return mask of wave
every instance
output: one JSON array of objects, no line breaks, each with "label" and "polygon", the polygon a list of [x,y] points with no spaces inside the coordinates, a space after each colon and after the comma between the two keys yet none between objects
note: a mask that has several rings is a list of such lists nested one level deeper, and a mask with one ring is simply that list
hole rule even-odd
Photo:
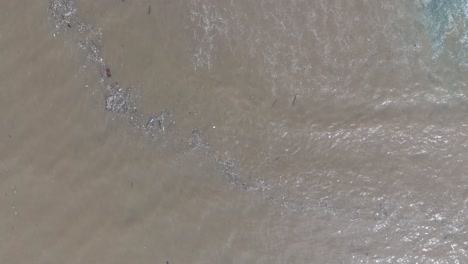
[{"label": "wave", "polygon": [[431,37],[434,52],[433,59],[437,60],[445,54],[461,66],[468,67],[468,0],[454,0],[450,1],[440,0],[431,0],[423,3],[425,13],[427,19],[426,23]]}]

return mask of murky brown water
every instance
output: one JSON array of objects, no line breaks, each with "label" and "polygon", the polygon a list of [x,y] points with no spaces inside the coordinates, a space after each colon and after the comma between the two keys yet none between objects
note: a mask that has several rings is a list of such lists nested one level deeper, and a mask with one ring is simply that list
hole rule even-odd
[{"label": "murky brown water", "polygon": [[467,134],[467,77],[461,50],[453,56],[463,37],[464,21],[453,24],[441,51],[434,52],[434,39],[425,27],[425,8],[430,8],[434,1],[375,3],[359,0],[345,1],[149,0],[57,0],[28,3],[0,0],[0,258],[0,263],[398,263],[465,263],[468,259]]}]

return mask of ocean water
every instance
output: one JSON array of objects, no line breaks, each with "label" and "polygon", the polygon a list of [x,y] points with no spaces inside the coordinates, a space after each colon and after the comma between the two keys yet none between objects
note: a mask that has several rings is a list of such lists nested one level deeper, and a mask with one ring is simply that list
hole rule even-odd
[{"label": "ocean water", "polygon": [[[468,1],[427,1],[423,4],[426,14],[425,22],[433,42],[433,47],[434,59],[437,59],[443,53],[461,67],[467,67],[467,59],[466,54],[468,37],[466,27],[468,11]],[[447,43],[451,44],[450,48],[446,48]]]},{"label": "ocean water", "polygon": [[[468,72],[468,1],[402,1],[334,0],[330,1],[232,0],[138,0],[49,0],[29,6],[1,0],[0,43],[5,59],[0,65],[0,85],[5,91],[2,103],[3,150],[0,160],[4,199],[0,234],[10,242],[0,243],[0,262],[11,263],[340,263],[464,263],[468,261],[468,149]],[[31,14],[26,20],[16,14],[26,11]]]}]

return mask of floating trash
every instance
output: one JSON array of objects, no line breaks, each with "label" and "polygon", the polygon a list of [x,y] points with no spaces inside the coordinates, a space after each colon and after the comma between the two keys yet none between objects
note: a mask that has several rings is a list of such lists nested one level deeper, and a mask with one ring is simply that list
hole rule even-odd
[{"label": "floating trash", "polygon": [[51,0],[49,10],[49,20],[56,29],[70,28],[73,23],[76,22],[76,16],[77,10],[75,6],[73,1],[67,0]]},{"label": "floating trash", "polygon": [[106,70],[106,74],[107,78],[110,78],[112,76],[109,68],[106,68],[105,72]]},{"label": "floating trash", "polygon": [[[117,81],[112,83],[108,80],[113,76],[102,55],[102,32],[100,28],[95,25],[84,23],[77,15],[77,9],[74,0],[50,0],[49,13],[49,21],[56,32],[67,31],[71,33],[70,37],[72,41],[76,41],[78,47],[84,52],[87,59],[95,68],[99,77],[99,82],[104,91],[105,101],[105,109],[128,119],[129,123],[140,132],[155,140],[159,139],[170,131],[175,123],[172,118],[172,114],[168,111],[164,110],[156,116],[151,116],[145,123],[142,116],[147,116],[137,108],[137,95],[135,90],[130,88],[123,89]],[[203,155],[209,158],[214,158],[221,172],[228,182],[237,187],[243,190],[265,190],[265,186],[260,188],[258,184],[250,184],[242,179],[233,160],[229,158],[217,158],[215,154],[210,151],[210,147],[202,137],[201,133],[198,129],[194,128],[191,136],[188,140],[188,146],[191,150],[196,149]],[[151,9],[147,11],[150,13]]]},{"label": "floating trash", "polygon": [[123,90],[117,82],[112,85],[108,85],[107,90],[111,92],[106,98],[106,109],[112,112],[123,114],[128,114],[126,113],[134,112],[137,110],[131,94],[129,89]]},{"label": "floating trash", "polygon": [[151,117],[149,119],[145,126],[146,133],[153,134],[154,137],[156,131],[158,134],[165,133],[174,123],[172,120],[172,116],[171,115],[167,110],[163,110],[159,115]]}]

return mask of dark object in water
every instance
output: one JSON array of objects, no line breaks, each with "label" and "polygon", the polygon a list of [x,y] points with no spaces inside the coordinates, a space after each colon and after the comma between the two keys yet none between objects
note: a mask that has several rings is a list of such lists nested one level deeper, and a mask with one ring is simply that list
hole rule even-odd
[{"label": "dark object in water", "polygon": [[271,107],[273,108],[276,104],[278,100],[278,98],[276,98]]},{"label": "dark object in water", "polygon": [[106,68],[105,72],[106,70],[106,76],[109,78],[112,76],[109,68]]},{"label": "dark object in water", "polygon": [[294,96],[294,97],[292,101],[292,106],[294,106],[297,98],[297,92]]},{"label": "dark object in water", "polygon": [[148,15],[152,14],[151,13],[151,5],[149,5],[148,11]]}]

